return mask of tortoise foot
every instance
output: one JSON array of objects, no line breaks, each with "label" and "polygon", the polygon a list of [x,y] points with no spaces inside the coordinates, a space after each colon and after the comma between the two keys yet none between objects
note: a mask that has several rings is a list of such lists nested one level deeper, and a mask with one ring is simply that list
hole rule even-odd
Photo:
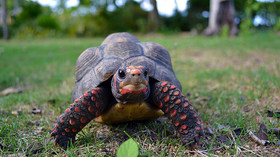
[{"label": "tortoise foot", "polygon": [[202,128],[201,127],[201,123],[199,120],[198,116],[190,102],[184,96],[181,92],[180,89],[171,83],[167,82],[158,82],[152,87],[154,92],[153,94],[152,92],[152,98],[154,102],[158,107],[164,111],[166,116],[168,117],[170,121],[175,127],[178,133],[177,135],[180,137],[182,142],[192,147],[197,143],[198,143],[200,138],[203,134]]}]

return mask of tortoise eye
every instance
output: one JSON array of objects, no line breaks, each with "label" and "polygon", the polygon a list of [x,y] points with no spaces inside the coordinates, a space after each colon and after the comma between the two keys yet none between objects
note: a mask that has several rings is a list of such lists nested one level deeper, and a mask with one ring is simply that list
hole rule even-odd
[{"label": "tortoise eye", "polygon": [[148,73],[148,71],[146,69],[144,72],[144,76],[146,77]]},{"label": "tortoise eye", "polygon": [[118,74],[120,78],[124,78],[125,76],[125,72],[123,70],[119,69]]}]

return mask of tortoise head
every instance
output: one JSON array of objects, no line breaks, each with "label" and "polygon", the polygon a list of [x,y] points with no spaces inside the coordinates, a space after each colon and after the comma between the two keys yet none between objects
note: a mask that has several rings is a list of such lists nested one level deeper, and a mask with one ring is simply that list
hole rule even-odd
[{"label": "tortoise head", "polygon": [[119,103],[120,102],[124,103],[131,102],[141,102],[147,99],[149,95],[150,91],[149,83],[148,70],[145,66],[135,66],[129,65],[131,66],[124,66],[119,68],[114,75],[111,84],[112,91],[113,95]]}]

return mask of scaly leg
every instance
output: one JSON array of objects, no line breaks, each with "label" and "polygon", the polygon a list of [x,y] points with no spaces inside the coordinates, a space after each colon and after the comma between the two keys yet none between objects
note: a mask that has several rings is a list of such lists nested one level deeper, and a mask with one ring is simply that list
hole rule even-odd
[{"label": "scaly leg", "polygon": [[55,137],[55,143],[58,143],[62,148],[66,149],[69,144],[71,139],[73,143],[74,142],[76,134],[86,125],[93,119],[101,114],[104,110],[108,103],[108,91],[101,87],[97,87],[99,88],[94,88],[93,90],[86,92],[83,96],[73,101],[75,102],[71,104],[69,108],[67,108],[63,114],[59,116],[59,118],[51,134],[52,137]]},{"label": "scaly leg", "polygon": [[150,91],[153,91],[151,97],[155,104],[165,112],[169,119],[174,125],[175,126],[178,133],[177,136],[179,136],[181,140],[181,142],[188,145],[192,148],[197,142],[198,144],[200,136],[204,135],[203,131],[202,130],[200,122],[196,113],[193,107],[189,101],[184,96],[178,88],[171,83],[167,82],[157,82],[152,86],[152,90]]}]

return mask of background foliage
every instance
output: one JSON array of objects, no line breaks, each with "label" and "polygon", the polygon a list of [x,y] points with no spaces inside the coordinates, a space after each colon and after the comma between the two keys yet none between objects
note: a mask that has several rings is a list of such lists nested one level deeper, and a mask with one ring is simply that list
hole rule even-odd
[{"label": "background foliage", "polygon": [[[8,9],[10,33],[12,37],[18,37],[22,38],[29,37],[90,37],[98,35],[106,35],[113,32],[117,32],[126,31],[131,32],[146,33],[150,31],[169,32],[177,32],[194,30],[197,32],[202,32],[206,27],[208,22],[209,8],[209,0],[202,0],[198,1],[194,0],[188,0],[186,10],[182,11],[175,9],[173,16],[159,16],[160,23],[159,28],[154,30],[148,27],[153,27],[149,22],[149,13],[151,12],[145,10],[140,6],[143,1],[125,0],[123,5],[116,4],[117,0],[80,0],[78,6],[67,8],[66,5],[67,0],[58,0],[59,2],[55,8],[51,8],[46,6],[41,6],[37,1],[23,0],[18,0],[18,6],[14,5],[15,1],[8,1]],[[271,28],[277,31],[280,31],[280,0],[275,0],[262,2],[254,0],[242,1],[244,0],[234,0],[236,11],[236,21],[243,34],[253,29],[264,29]],[[256,18],[261,19],[258,25],[254,24]]]}]

